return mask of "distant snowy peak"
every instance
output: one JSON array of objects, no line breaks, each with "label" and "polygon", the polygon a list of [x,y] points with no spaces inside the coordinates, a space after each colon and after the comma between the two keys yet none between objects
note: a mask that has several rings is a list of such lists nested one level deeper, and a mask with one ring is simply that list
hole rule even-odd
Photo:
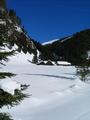
[{"label": "distant snowy peak", "polygon": [[70,37],[66,37],[59,40],[62,42],[64,42],[69,39],[73,37],[72,36],[68,36]]},{"label": "distant snowy peak", "polygon": [[52,44],[53,43],[59,40],[60,39],[56,39],[52,40],[42,43],[42,45]]},{"label": "distant snowy peak", "polygon": [[46,42],[42,43],[42,45],[46,45],[51,44],[58,41],[63,42],[71,38],[73,36],[68,36],[70,37],[66,37],[61,39],[56,39]]}]

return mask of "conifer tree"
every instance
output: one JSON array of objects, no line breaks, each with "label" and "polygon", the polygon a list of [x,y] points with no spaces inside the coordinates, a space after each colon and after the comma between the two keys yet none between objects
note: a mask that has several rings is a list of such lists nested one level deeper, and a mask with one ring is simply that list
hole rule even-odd
[{"label": "conifer tree", "polygon": [[6,0],[0,0],[0,8],[2,8],[6,9]]},{"label": "conifer tree", "polygon": [[[7,41],[7,36],[6,33],[7,31],[6,27],[7,29],[6,25],[0,24],[0,64],[4,65],[3,62],[4,61],[8,61],[8,56],[10,56],[14,54],[14,51],[6,52],[8,51],[3,50],[5,45],[4,45]],[[4,22],[2,21],[6,22],[5,19],[5,15],[7,14],[3,14],[6,12],[6,0],[0,0],[0,8],[1,12],[0,10],[1,14],[1,17],[0,15],[2,22]],[[12,76],[13,74],[8,73],[10,74],[6,73],[4,73],[0,72],[0,79],[3,78],[5,78],[5,76]],[[5,10],[3,13],[2,9]],[[3,20],[3,18],[4,18],[4,19]],[[2,47],[3,47],[3,48],[2,49]]]}]

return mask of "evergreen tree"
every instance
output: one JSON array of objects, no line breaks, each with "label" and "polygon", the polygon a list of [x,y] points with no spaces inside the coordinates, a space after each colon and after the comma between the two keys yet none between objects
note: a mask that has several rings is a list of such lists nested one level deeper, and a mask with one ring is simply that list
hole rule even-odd
[{"label": "evergreen tree", "polygon": [[[8,62],[6,61],[8,61],[8,56],[10,56],[14,54],[14,51],[8,52],[4,52],[0,51],[0,64],[4,65],[3,62],[4,61]],[[0,79],[7,77],[5,76],[10,77],[14,75],[15,74],[3,72],[0,72]]]},{"label": "evergreen tree", "polygon": [[14,22],[13,23],[17,24],[16,23],[19,25],[21,25],[21,21],[20,17],[16,15],[16,12],[12,9],[10,9],[9,11],[9,15],[10,19]]},{"label": "evergreen tree", "polygon": [[85,82],[90,74],[90,70],[88,66],[78,66],[77,69],[77,75],[79,76],[80,80]]},{"label": "evergreen tree", "polygon": [[0,113],[0,120],[14,120],[11,118],[12,117],[7,114],[5,113]]},{"label": "evergreen tree", "polygon": [[6,0],[0,0],[0,8],[2,8],[6,9]]}]

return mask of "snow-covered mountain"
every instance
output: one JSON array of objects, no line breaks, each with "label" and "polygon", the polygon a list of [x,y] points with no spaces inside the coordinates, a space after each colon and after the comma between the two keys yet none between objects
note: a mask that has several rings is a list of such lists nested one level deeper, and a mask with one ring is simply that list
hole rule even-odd
[{"label": "snow-covered mountain", "polygon": [[44,43],[41,48],[41,52],[40,57],[42,60],[47,60],[49,59],[53,61],[67,61],[75,65],[78,64],[78,65],[82,64],[86,64],[84,63],[86,60],[88,63],[89,65],[90,61],[89,60],[87,61],[87,60],[88,56],[88,51],[90,51],[90,29],[85,29],[87,30],[83,30],[74,34],[71,36],[70,36],[60,39],[53,40],[49,42]]}]

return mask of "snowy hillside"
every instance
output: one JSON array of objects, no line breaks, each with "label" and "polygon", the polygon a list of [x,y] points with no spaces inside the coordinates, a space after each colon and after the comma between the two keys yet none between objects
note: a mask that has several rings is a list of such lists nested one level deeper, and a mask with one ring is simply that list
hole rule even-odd
[{"label": "snowy hillside", "polygon": [[[22,84],[29,84],[30,86],[24,93],[28,94],[31,96],[29,98],[25,98],[20,104],[20,105],[8,109],[7,106],[2,108],[0,111],[0,112],[7,113],[9,113],[11,117],[12,115],[13,120],[61,120],[89,120],[90,118],[90,93],[90,84],[89,84],[82,82],[81,81],[77,75],[76,77],[76,68],[73,66],[39,66],[29,63],[28,65],[27,61],[24,65],[25,59],[22,53],[20,56],[17,56],[13,65],[12,62],[7,63],[7,66],[6,66],[2,68],[2,72],[8,71],[17,74],[15,77],[11,78],[11,79],[16,81]],[[11,61],[15,60],[12,56]],[[20,57],[22,59],[18,59]],[[21,60],[21,65],[20,63]]]},{"label": "snowy hillside", "polygon": [[[20,52],[17,51],[18,50],[18,46],[16,45],[15,45],[10,49],[6,44],[5,46],[0,48],[1,50],[0,51],[3,52],[7,52],[16,51],[14,53],[15,54],[9,57],[8,58],[8,63],[6,64],[28,64],[26,63],[30,64],[30,62],[32,62],[34,58],[34,54],[32,53],[31,55],[28,51],[26,54],[22,51]],[[1,61],[5,64],[7,63],[5,61]]]}]

